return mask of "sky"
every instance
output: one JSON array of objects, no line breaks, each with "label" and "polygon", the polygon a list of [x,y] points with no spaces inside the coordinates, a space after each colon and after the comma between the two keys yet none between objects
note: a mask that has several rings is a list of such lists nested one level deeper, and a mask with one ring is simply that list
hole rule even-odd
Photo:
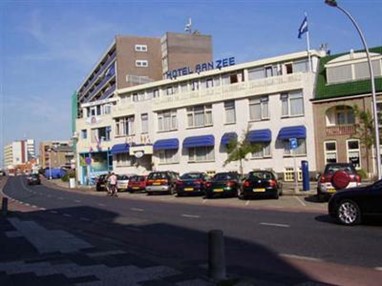
[{"label": "sky", "polygon": [[[307,33],[298,39],[298,29],[307,13],[310,44],[311,49],[317,49],[325,43],[332,54],[340,53],[363,48],[359,35],[349,19],[338,9],[325,5],[323,0],[231,0],[187,1],[143,0],[139,1],[127,0],[1,0],[0,6],[0,168],[3,161],[3,147],[11,142],[24,139],[35,139],[37,152],[39,142],[53,140],[69,140],[72,134],[71,125],[71,97],[94,67],[97,62],[111,44],[116,35],[128,35],[154,37],[160,37],[167,32],[183,33],[189,18],[192,18],[192,29],[212,36],[214,60],[234,56],[237,63],[241,63],[306,50],[307,46]],[[369,48],[382,45],[382,0],[338,0],[338,4],[352,15],[362,30]]]}]

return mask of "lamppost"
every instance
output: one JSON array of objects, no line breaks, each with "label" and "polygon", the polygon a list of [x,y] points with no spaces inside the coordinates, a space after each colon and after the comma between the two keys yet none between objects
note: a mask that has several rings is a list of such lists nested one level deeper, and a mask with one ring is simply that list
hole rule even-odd
[{"label": "lamppost", "polygon": [[325,0],[325,4],[338,9],[344,13],[351,21],[355,27],[360,37],[364,47],[367,57],[369,69],[371,85],[371,89],[373,105],[374,123],[374,130],[376,154],[377,174],[379,180],[381,177],[381,167],[380,146],[379,129],[378,125],[378,121],[377,104],[375,87],[374,74],[370,55],[368,47],[364,36],[359,26],[355,20],[349,12],[338,5],[336,0]]}]

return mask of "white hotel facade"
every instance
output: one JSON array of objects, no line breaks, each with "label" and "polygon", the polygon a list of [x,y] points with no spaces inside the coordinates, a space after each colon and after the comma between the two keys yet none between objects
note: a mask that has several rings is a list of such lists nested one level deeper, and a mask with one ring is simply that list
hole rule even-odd
[{"label": "white hotel facade", "polygon": [[[290,179],[296,167],[300,169],[301,161],[308,161],[310,172],[316,172],[316,166],[313,113],[311,101],[314,97],[316,74],[319,58],[326,55],[324,51],[311,50],[309,54],[305,51],[205,71],[116,90],[112,98],[81,104],[82,118],[76,119],[76,131],[79,139],[76,144],[78,179],[83,185],[88,179],[109,171],[119,174],[133,173],[138,174],[146,174],[153,170],[171,170],[181,173],[192,171],[204,171],[211,174],[221,171],[239,171],[239,162],[232,162],[225,164],[227,158],[226,145],[234,136],[241,138],[247,131],[251,142],[262,144],[262,150],[254,154],[249,154],[243,164],[244,173],[254,169],[272,169],[286,180]],[[290,145],[290,138],[297,139],[297,148],[292,151]]]}]

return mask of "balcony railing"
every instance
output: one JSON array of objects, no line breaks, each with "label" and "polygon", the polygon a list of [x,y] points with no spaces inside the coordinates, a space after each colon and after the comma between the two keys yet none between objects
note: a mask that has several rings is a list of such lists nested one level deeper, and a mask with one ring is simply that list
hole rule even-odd
[{"label": "balcony railing", "polygon": [[334,126],[326,127],[326,136],[343,135],[352,135],[356,133],[356,130],[355,125],[336,125],[338,126]]}]

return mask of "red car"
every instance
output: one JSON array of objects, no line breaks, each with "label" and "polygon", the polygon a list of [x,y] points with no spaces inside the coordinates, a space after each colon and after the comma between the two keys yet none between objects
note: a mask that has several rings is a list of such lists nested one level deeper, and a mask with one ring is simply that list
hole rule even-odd
[{"label": "red car", "polygon": [[135,175],[137,176],[134,176],[130,177],[128,184],[128,191],[131,193],[138,191],[144,191],[146,187],[146,182],[147,176]]}]

